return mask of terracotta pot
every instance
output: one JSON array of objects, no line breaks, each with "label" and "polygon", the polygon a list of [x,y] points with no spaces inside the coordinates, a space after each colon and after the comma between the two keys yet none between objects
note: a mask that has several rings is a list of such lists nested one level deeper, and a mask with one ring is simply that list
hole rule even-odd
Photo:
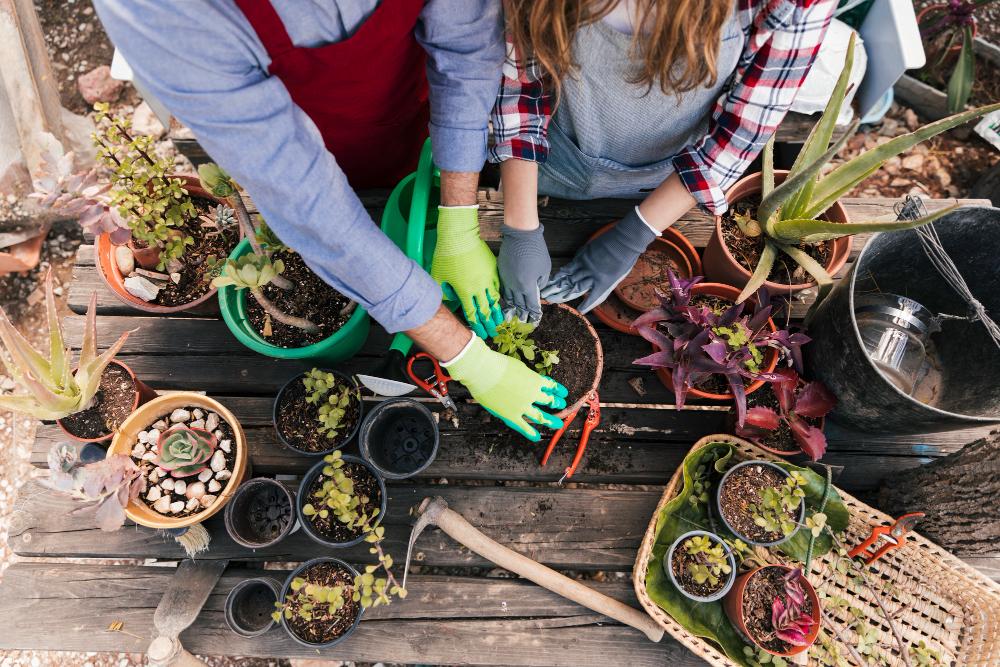
[{"label": "terracotta pot", "polygon": [[598,390],[603,370],[603,350],[600,339],[596,331],[587,318],[578,311],[571,307],[565,304],[550,304],[568,311],[580,319],[584,322],[595,346],[596,362],[596,367],[595,376],[589,389],[583,393],[575,402],[559,412],[556,416],[561,419],[565,419],[571,414],[580,409],[587,401],[590,395]]},{"label": "terracotta pot", "polygon": [[[751,272],[744,268],[731,254],[722,237],[722,218],[716,215],[714,231],[703,253],[704,273],[706,280],[732,285],[742,289],[750,280]],[[737,202],[760,192],[762,175],[758,172],[742,178],[727,193],[727,201],[731,206]],[[844,267],[849,256],[853,238],[849,236],[832,241],[832,252],[825,268],[832,277]],[[791,294],[815,286],[815,281],[788,285],[765,280],[765,284],[770,294]],[[843,205],[838,200],[820,218],[834,222],[847,223],[849,219]],[[778,185],[785,180],[789,172],[775,170],[775,181]]]},{"label": "terracotta pot", "polygon": [[[217,290],[212,288],[200,297],[188,303],[171,306],[163,306],[145,302],[126,291],[124,285],[124,276],[122,276],[114,257],[115,245],[111,243],[109,234],[102,234],[95,239],[95,250],[98,272],[111,291],[123,302],[132,307],[145,312],[161,314],[184,311],[196,308],[213,299]],[[184,189],[193,197],[209,199],[219,203],[226,203],[202,188],[197,177],[182,175],[174,175],[170,177],[182,180]],[[159,250],[155,248],[135,249],[131,241],[127,244],[136,259],[136,263],[143,268],[155,268],[159,260]],[[154,255],[156,260],[149,263]]]},{"label": "terracotta pot", "polygon": [[[743,599],[746,586],[750,579],[765,567],[760,567],[738,577],[729,592],[723,600],[723,607],[732,624],[748,639],[757,646],[772,655],[785,656],[793,656],[804,652],[814,643],[818,635],[820,627],[820,602],[815,590],[806,578],[802,577],[804,591],[812,603],[812,616],[814,623],[806,639],[808,643],[803,646],[794,646],[787,652],[777,652],[771,651],[761,646],[752,638],[747,630],[743,613]],[[770,565],[766,567],[777,567],[789,573],[793,568],[781,565]]]},{"label": "terracotta pot", "polygon": [[234,494],[245,476],[249,465],[246,437],[240,424],[232,413],[218,401],[198,393],[181,391],[160,396],[143,405],[129,416],[115,435],[108,450],[108,456],[116,454],[128,455],[140,430],[146,430],[159,419],[167,417],[174,409],[191,406],[215,412],[230,425],[234,433],[235,463],[232,475],[210,506],[202,511],[189,516],[174,518],[157,513],[140,501],[133,501],[124,509],[128,518],[140,525],[158,529],[177,529],[203,522],[222,509]]},{"label": "terracotta pot", "polygon": [[[625,304],[617,294],[613,291],[606,300],[592,311],[598,320],[615,330],[632,335],[638,335],[631,323],[642,313]],[[702,275],[702,263],[697,251],[691,242],[680,232],[672,226],[663,231],[659,238],[673,245],[682,252],[690,271],[687,277]],[[611,229],[618,221],[606,225],[593,234],[588,240],[592,240]]]},{"label": "terracotta pot", "polygon": [[[734,302],[739,295],[740,290],[728,285],[716,283],[699,283],[691,289],[692,296],[699,295],[715,296]],[[718,394],[704,391],[694,388],[690,388],[687,395],[695,397],[721,401],[728,401],[733,400],[733,393]],[[659,380],[669,391],[673,392],[672,372],[667,368],[656,368],[655,373]],[[765,354],[766,363],[763,369],[764,372],[772,372],[776,366],[778,361],[778,350],[769,347]],[[746,394],[750,394],[764,385],[764,380],[756,380],[746,386]],[[778,329],[770,318],[767,325],[772,332]],[[655,351],[661,351],[657,346],[653,346]]]},{"label": "terracotta pot", "polygon": [[646,284],[637,289],[632,289],[637,283],[647,280],[657,274],[657,267],[651,262],[651,255],[656,254],[664,256],[676,265],[678,274],[682,277],[689,277],[693,274],[690,262],[680,248],[671,242],[661,238],[656,238],[646,251],[640,256],[632,270],[615,288],[614,292],[626,306],[641,313],[658,307],[660,303],[656,293],[656,285]]},{"label": "terracotta pot", "polygon": [[142,268],[148,270],[155,270],[159,262],[160,249],[155,246],[149,246],[142,248],[137,247],[131,238],[126,245],[131,251],[137,265]]},{"label": "terracotta pot", "polygon": [[[947,4],[943,3],[936,3],[925,7],[917,13],[916,20],[918,27],[923,27],[922,25],[927,18],[934,12],[939,12],[948,13],[949,8]],[[978,35],[978,21],[975,16],[972,16],[972,31],[974,40]],[[962,47],[961,43],[951,45],[948,49],[949,53],[956,53],[961,51]]]},{"label": "terracotta pot", "polygon": [[[757,438],[750,435],[741,435],[737,436],[751,441],[755,446],[776,456],[784,458],[799,456],[804,456],[804,452],[800,450],[790,451],[779,450],[768,446],[764,444]],[[728,418],[729,429],[736,433],[736,417],[735,410],[730,410]],[[802,390],[806,383],[806,381],[799,377],[796,393]],[[825,417],[820,417],[817,426],[822,432],[825,428]],[[769,386],[763,391],[773,391]]]},{"label": "terracotta pot", "polygon": [[[135,398],[130,413],[133,413],[140,406],[145,404],[157,397],[157,392],[138,379],[130,368],[125,364],[116,359],[111,361],[109,365],[113,364],[118,366],[125,370],[132,380],[135,387]],[[83,442],[103,443],[109,440],[113,437],[114,433],[109,433],[95,438],[87,439],[79,437],[75,435],[65,428],[61,419],[56,422],[66,435],[76,441]]]},{"label": "terracotta pot", "polygon": [[51,226],[49,222],[44,222],[36,235],[5,248],[0,254],[0,276],[12,273],[17,273],[31,270],[37,265],[40,259],[41,250]]}]

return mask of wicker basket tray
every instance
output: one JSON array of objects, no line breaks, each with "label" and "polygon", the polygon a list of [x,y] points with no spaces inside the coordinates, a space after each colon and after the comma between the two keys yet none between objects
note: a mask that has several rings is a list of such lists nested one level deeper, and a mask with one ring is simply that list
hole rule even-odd
[{"label": "wicker basket tray", "polygon": [[[993,667],[1000,665],[1000,586],[940,547],[919,535],[910,533],[904,547],[889,552],[868,569],[868,579],[880,590],[880,595],[908,647],[921,642],[940,653],[942,665]],[[715,644],[687,631],[649,597],[646,582],[660,512],[667,502],[682,490],[683,476],[680,467],[668,484],[645,533],[633,571],[634,586],[638,598],[648,613],[677,640],[712,665],[736,666]],[[836,571],[832,564],[836,556],[829,554],[813,560],[808,576],[818,591],[848,600],[849,604],[865,611],[869,626],[875,628],[884,647],[880,653],[889,661],[880,664],[903,665],[893,634],[867,587],[852,585],[848,576]],[[846,534],[840,539],[851,547],[867,538],[873,526],[891,523],[892,518],[837,490],[852,515]],[[691,451],[718,441],[734,445],[734,459],[781,460],[746,441],[730,435],[712,435],[697,441]],[[858,637],[851,628],[852,620],[844,608],[825,608],[841,629],[845,640],[854,643]],[[810,665],[824,664],[813,655],[816,649],[808,651]],[[768,553],[770,562],[782,562],[777,551]],[[840,653],[853,664],[849,654],[841,648]]]}]

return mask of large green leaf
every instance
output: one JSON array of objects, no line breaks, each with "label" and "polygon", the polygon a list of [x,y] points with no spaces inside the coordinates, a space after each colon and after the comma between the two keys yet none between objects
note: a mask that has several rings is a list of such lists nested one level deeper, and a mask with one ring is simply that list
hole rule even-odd
[{"label": "large green leaf", "polygon": [[814,243],[830,240],[861,233],[888,232],[912,229],[931,223],[960,207],[956,205],[914,220],[896,220],[841,223],[818,219],[777,221],[774,226],[774,233],[778,240],[789,243],[801,242]]},{"label": "large green leaf", "polygon": [[832,287],[832,278],[826,270],[825,267],[803,250],[795,246],[780,243],[776,242],[778,249],[788,255],[816,280],[819,288],[819,292],[815,303],[818,303],[824,299]]},{"label": "large green leaf", "polygon": [[761,192],[761,197],[766,197],[775,189],[774,164],[774,153],[775,135],[773,134],[765,145],[762,157],[762,169]]},{"label": "large green leaf", "polygon": [[950,76],[947,88],[947,101],[949,113],[956,113],[964,109],[970,99],[975,78],[975,68],[974,37],[971,24],[963,28],[962,39],[962,46],[955,67]]},{"label": "large green leaf", "polygon": [[736,301],[738,303],[742,303],[756,292],[764,283],[770,274],[777,256],[777,249],[773,242],[765,238],[765,245],[754,271],[746,285]]},{"label": "large green leaf", "polygon": [[[806,516],[810,516],[819,509],[826,489],[826,478],[807,468],[800,467],[786,462],[777,462],[779,466],[790,472],[799,471],[807,481],[805,488]],[[827,525],[836,533],[842,533],[848,526],[850,513],[836,489],[831,486],[827,503],[824,509],[827,519]],[[786,557],[801,563],[805,563],[811,534],[809,530],[802,528],[790,539],[778,547]],[[833,548],[833,540],[825,530],[815,540],[813,548],[813,557],[823,556]]]}]

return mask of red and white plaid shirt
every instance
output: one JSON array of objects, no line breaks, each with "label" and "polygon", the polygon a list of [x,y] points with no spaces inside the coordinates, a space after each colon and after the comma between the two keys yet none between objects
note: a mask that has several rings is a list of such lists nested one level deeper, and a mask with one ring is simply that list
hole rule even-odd
[{"label": "red and white plaid shirt", "polygon": [[[780,124],[793,101],[815,57],[838,0],[737,0],[739,18],[745,37],[745,45],[738,64],[713,109],[707,134],[675,155],[672,164],[692,195],[709,213],[722,214],[727,208],[724,192],[740,178]],[[508,41],[508,57],[504,67],[502,85],[491,116],[495,141],[489,155],[491,161],[499,162],[512,158],[544,162],[548,152],[547,128],[552,114],[551,92],[546,89],[542,70],[535,60],[525,63],[516,58],[512,44]]]}]

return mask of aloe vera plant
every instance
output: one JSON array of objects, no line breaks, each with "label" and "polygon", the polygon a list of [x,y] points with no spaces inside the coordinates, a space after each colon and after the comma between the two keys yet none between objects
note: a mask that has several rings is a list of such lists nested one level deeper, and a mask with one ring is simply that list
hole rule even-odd
[{"label": "aloe vera plant", "polygon": [[96,292],[92,297],[88,308],[83,340],[77,370],[73,373],[72,354],[65,344],[53,293],[51,271],[45,279],[45,293],[49,346],[48,356],[34,349],[29,341],[16,330],[4,311],[0,308],[0,357],[7,372],[22,391],[13,395],[0,396],[0,409],[23,413],[39,419],[57,420],[89,408],[99,389],[102,373],[122,347],[129,334],[125,332],[110,348],[100,355],[96,354]]},{"label": "aloe vera plant", "polygon": [[820,217],[843,196],[879,169],[886,161],[939,134],[1000,108],[1000,103],[960,113],[927,125],[911,133],[894,138],[840,165],[824,176],[821,171],[855,133],[858,127],[857,121],[831,146],[831,142],[847,89],[849,76],[853,64],[855,43],[852,35],[842,72],[823,114],[812,130],[786,179],[776,187],[773,163],[773,136],[765,148],[763,158],[761,203],[755,217],[737,216],[736,221],[742,232],[750,238],[764,237],[764,248],[748,282],[737,300],[741,303],[755,293],[767,279],[779,253],[788,255],[816,280],[820,289],[818,304],[832,287],[832,278],[823,266],[801,248],[801,244],[812,244],[861,233],[905,230],[928,224],[951,212],[954,206],[914,220],[838,223],[824,220]]}]

